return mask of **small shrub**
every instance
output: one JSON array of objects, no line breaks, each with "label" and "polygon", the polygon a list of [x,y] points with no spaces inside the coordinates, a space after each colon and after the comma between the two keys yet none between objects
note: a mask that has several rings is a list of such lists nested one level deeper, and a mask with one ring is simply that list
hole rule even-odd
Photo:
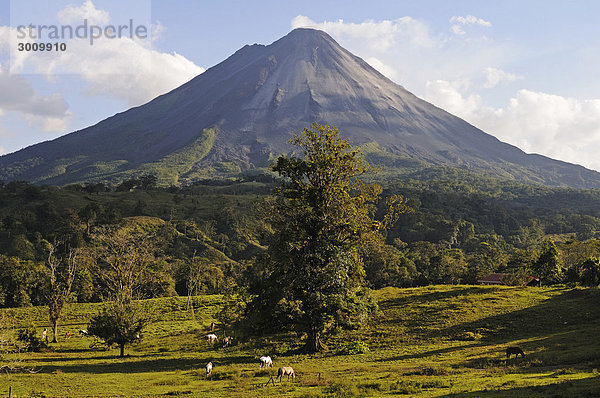
[{"label": "small shrub", "polygon": [[384,391],[388,388],[383,383],[379,382],[370,382],[368,383],[364,383],[359,386],[361,390],[367,391],[369,390],[380,391]]},{"label": "small shrub", "polygon": [[452,373],[451,369],[448,367],[441,366],[439,367],[426,367],[422,368],[420,372],[416,374],[419,374],[427,376],[440,376],[447,375]]},{"label": "small shrub", "polygon": [[38,351],[42,348],[46,346],[45,342],[38,338],[36,329],[32,326],[26,328],[18,330],[18,335],[17,340],[23,344],[26,351]]},{"label": "small shrub", "polygon": [[177,380],[173,380],[165,379],[164,380],[160,380],[153,383],[153,385],[160,386],[175,386],[181,384]]},{"label": "small shrub", "polygon": [[354,355],[368,353],[370,352],[370,350],[367,343],[362,341],[355,341],[353,342],[348,344],[344,347],[343,352],[347,355]]},{"label": "small shrub", "polygon": [[339,398],[346,398],[363,397],[367,395],[360,391],[356,385],[348,383],[336,383],[324,388],[323,391],[329,396]]},{"label": "small shrub", "polygon": [[392,391],[401,394],[410,394],[419,393],[422,389],[420,383],[409,380],[400,380],[393,382],[390,386],[390,391]]},{"label": "small shrub", "polygon": [[238,369],[232,369],[234,370],[226,371],[221,371],[217,370],[212,372],[211,379],[216,380],[226,380],[239,379],[241,376],[241,371]]},{"label": "small shrub", "polygon": [[565,369],[560,369],[553,373],[552,376],[557,377],[555,376],[570,374],[574,374],[578,373],[577,370],[576,370],[572,368],[563,368]]},{"label": "small shrub", "polygon": [[480,340],[483,336],[479,333],[473,332],[467,331],[469,332],[463,332],[457,335],[454,339],[454,340],[465,341],[471,341]]},{"label": "small shrub", "polygon": [[502,384],[502,387],[508,387],[512,388],[517,386],[517,382],[514,380],[508,380]]}]

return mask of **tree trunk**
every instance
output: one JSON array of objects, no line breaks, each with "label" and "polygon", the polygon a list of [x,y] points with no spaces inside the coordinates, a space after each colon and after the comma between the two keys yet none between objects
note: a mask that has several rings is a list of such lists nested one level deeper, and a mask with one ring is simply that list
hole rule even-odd
[{"label": "tree trunk", "polygon": [[320,332],[316,331],[312,331],[308,333],[308,334],[306,343],[303,350],[307,353],[313,353],[320,352],[326,350],[326,348],[320,339]]},{"label": "tree trunk", "polygon": [[125,344],[120,344],[120,357],[124,357],[124,352]]},{"label": "tree trunk", "polygon": [[53,338],[52,343],[57,343],[58,327],[58,319],[52,319],[53,329]]},{"label": "tree trunk", "polygon": [[191,292],[189,292],[188,297],[186,310],[188,310],[191,308],[192,319],[195,320],[194,305]]}]

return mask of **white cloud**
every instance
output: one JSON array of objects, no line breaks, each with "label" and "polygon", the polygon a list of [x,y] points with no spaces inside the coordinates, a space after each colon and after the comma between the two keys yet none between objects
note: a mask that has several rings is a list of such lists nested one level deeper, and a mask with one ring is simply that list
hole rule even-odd
[{"label": "white cloud", "polygon": [[157,23],[152,24],[151,29],[151,39],[153,43],[157,41],[167,28],[159,21],[155,22]]},{"label": "white cloud", "polygon": [[478,18],[472,15],[467,15],[466,17],[460,16],[454,16],[450,19],[450,23],[454,24],[450,28],[451,32],[457,35],[465,35],[466,31],[462,28],[469,25],[476,25],[486,27],[490,27],[492,26],[491,22],[485,20],[481,18]]},{"label": "white cloud", "polygon": [[523,79],[523,76],[511,73],[495,68],[489,67],[484,68],[484,74],[486,78],[486,82],[483,84],[483,88],[489,89],[495,87],[499,84],[505,82],[513,82],[517,80]]},{"label": "white cloud", "polygon": [[97,9],[91,0],[87,0],[80,6],[70,5],[57,13],[57,17],[60,23],[64,25],[76,23],[80,23],[87,18],[89,24],[100,25],[105,25],[109,23],[110,19],[110,14],[106,11]]},{"label": "white cloud", "polygon": [[175,88],[201,73],[205,70],[177,53],[169,54],[160,52],[151,48],[147,48],[136,41],[128,38],[98,40],[92,47],[86,40],[70,40],[67,44],[68,50],[49,60],[44,60],[37,58],[36,68],[38,72],[51,76],[58,73],[69,73],[78,75],[88,83],[85,93],[91,95],[104,95],[126,100],[130,106],[139,105]]},{"label": "white cloud", "polygon": [[6,154],[6,149],[4,147],[0,146],[0,155],[2,155]]},{"label": "white cloud", "polygon": [[492,26],[491,22],[485,20],[481,18],[478,18],[472,15],[467,15],[466,17],[460,16],[453,16],[450,20],[451,23],[456,23],[462,25],[477,25],[486,27],[490,27]]},{"label": "white cloud", "polygon": [[495,108],[485,104],[480,95],[470,91],[469,86],[459,82],[433,81],[427,84],[427,100],[466,120],[503,141],[515,145],[529,153],[538,153],[557,159],[582,165],[600,171],[600,159],[597,155],[600,151],[600,99],[582,100],[529,90],[521,89],[502,107]]},{"label": "white cloud", "polygon": [[[85,39],[68,40],[66,52],[19,52],[11,43],[17,36],[16,29],[0,25],[0,93],[0,119],[9,112],[15,114],[35,130],[59,134],[67,132],[74,117],[67,102],[59,92],[48,94],[38,92],[28,77],[29,73],[43,74],[51,84],[62,74],[69,74],[70,78],[77,76],[83,80],[83,94],[94,96],[100,95],[125,100],[131,106],[139,105],[182,84],[205,70],[178,53],[165,53],[153,48],[154,41],[164,29],[161,23],[151,26],[151,40],[133,40],[129,38],[96,40],[93,46]],[[80,6],[70,6],[56,14],[61,24],[81,24],[82,19],[88,19],[88,24],[106,25],[110,23],[110,13],[97,9],[92,1],[87,0]],[[7,140],[16,141],[15,133],[0,125],[0,136]],[[19,41],[34,42],[30,37]]]},{"label": "white cloud", "polygon": [[10,72],[18,73],[22,70],[31,52],[27,51],[19,51],[16,45],[10,45],[17,42],[28,43],[32,43],[34,39],[27,37],[17,40],[17,30],[8,26],[0,26],[0,55],[9,54],[10,56],[10,63],[6,62],[2,64],[2,68],[8,68],[10,65]]},{"label": "white cloud", "polygon": [[[600,158],[595,154],[600,153],[600,100],[581,100],[524,89],[524,76],[505,71],[519,57],[520,49],[496,42],[484,36],[435,33],[425,22],[408,17],[378,22],[348,23],[342,20],[317,22],[300,15],[292,20],[292,28],[305,26],[324,30],[330,34],[343,46],[363,58],[378,70],[423,98],[477,126],[488,133],[531,153],[537,153],[600,170]],[[472,26],[491,27],[491,22],[472,16],[452,18],[450,22],[461,27]],[[502,98],[492,93],[503,84],[520,81],[521,88],[517,88],[512,96]],[[488,98],[494,98],[494,106],[490,105]]]},{"label": "white cloud", "polygon": [[483,100],[479,95],[472,93],[464,96],[463,92],[469,90],[470,82],[466,80],[449,82],[444,80],[435,80],[426,83],[426,88],[425,99],[431,102],[449,112],[467,119],[474,117],[483,106]]},{"label": "white cloud", "polygon": [[465,35],[466,33],[460,25],[452,25],[450,28],[451,32],[452,32],[457,35]]},{"label": "white cloud", "polygon": [[35,115],[25,114],[24,118],[31,126],[36,128],[44,132],[51,133],[66,133],[70,125],[72,117],[72,112],[68,110],[65,113],[63,117],[58,117]]},{"label": "white cloud", "polygon": [[72,117],[72,115],[68,108],[68,104],[60,94],[45,95],[41,95],[35,91],[30,82],[23,77],[19,75],[10,74],[0,68],[0,115],[8,111],[16,112],[32,125],[45,131],[50,132],[63,132],[67,129]]},{"label": "white cloud", "polygon": [[[103,38],[96,41],[91,45],[84,39],[74,39],[67,42],[68,50],[62,53],[55,53],[52,59],[36,59],[36,70],[50,77],[56,74],[66,73],[78,75],[88,83],[85,93],[89,95],[103,95],[126,100],[130,106],[140,105],[181,85],[205,70],[178,53],[164,53],[152,48],[152,44],[166,28],[159,22],[151,27],[152,41],[133,39],[125,37],[111,39]],[[59,17],[67,20],[87,18],[101,24],[107,24],[111,21],[109,13],[95,7],[91,0],[87,0],[81,7],[69,7],[59,12]]]},{"label": "white cloud", "polygon": [[368,43],[369,48],[380,53],[384,53],[394,48],[406,46],[407,44],[417,46],[434,46],[436,39],[432,37],[426,24],[420,21],[410,17],[404,17],[393,20],[374,21],[370,20],[360,23],[347,23],[340,19],[336,21],[332,21],[316,22],[303,15],[299,15],[291,20],[291,28],[309,27],[326,31],[333,36],[342,40],[350,40],[357,41],[361,43]]},{"label": "white cloud", "polygon": [[[58,93],[43,95],[37,92],[29,81],[23,76],[8,71],[8,62],[0,63],[0,117],[7,112],[15,112],[32,126],[46,132],[61,133],[66,131],[72,119],[72,114],[65,99]],[[16,35],[16,30],[6,26],[0,26],[0,54],[7,54],[11,49],[11,35]],[[21,68],[27,59],[27,52],[19,52],[15,52],[11,58],[10,67]],[[4,128],[2,133],[7,134]]]},{"label": "white cloud", "polygon": [[384,75],[392,80],[397,80],[398,77],[395,69],[392,67],[384,63],[376,57],[370,57],[364,60],[374,68]]},{"label": "white cloud", "polygon": [[436,32],[424,21],[407,16],[395,19],[377,21],[369,20],[359,23],[352,23],[342,20],[317,22],[303,15],[299,15],[291,20],[291,28],[308,27],[324,30],[344,47],[360,56],[385,75],[419,95],[425,91],[425,82],[437,79],[451,81],[481,73],[484,68],[490,65],[503,65],[515,56],[515,51],[506,44],[499,44],[486,37],[472,36],[465,37],[450,34],[443,31]]},{"label": "white cloud", "polygon": [[[124,37],[111,39],[105,37],[95,40],[92,46],[87,38],[66,40],[67,50],[63,52],[18,52],[13,47],[11,57],[11,73],[25,72],[38,73],[45,75],[49,81],[55,80],[57,75],[66,74],[79,76],[87,83],[83,92],[88,95],[100,95],[125,100],[129,106],[139,105],[173,89],[201,73],[205,70],[178,53],[165,53],[152,48],[152,43],[165,28],[159,23],[151,27],[153,40],[141,40]],[[81,19],[88,19],[89,23],[102,24],[110,24],[110,13],[97,9],[91,0],[87,0],[80,6],[69,6],[57,13],[61,23],[81,23]],[[16,31],[5,26],[0,28],[0,48],[7,47],[7,37],[11,34],[15,35]],[[44,124],[47,129],[61,124],[54,120]]]},{"label": "white cloud", "polygon": [[515,97],[511,98],[507,106],[496,110],[493,114],[485,116],[482,121],[499,138],[516,143],[526,151],[541,153],[556,158],[588,166],[600,171],[600,161],[596,155],[600,150],[600,99],[592,100],[582,100],[522,89],[518,91]]}]

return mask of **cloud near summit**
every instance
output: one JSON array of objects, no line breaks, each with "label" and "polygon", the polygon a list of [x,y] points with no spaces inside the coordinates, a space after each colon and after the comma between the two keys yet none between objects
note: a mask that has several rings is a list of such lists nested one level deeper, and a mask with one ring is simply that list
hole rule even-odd
[{"label": "cloud near summit", "polygon": [[[462,118],[501,140],[517,146],[527,152],[540,154],[600,170],[600,162],[596,155],[600,150],[600,99],[577,99],[529,88],[526,75],[509,70],[511,64],[518,64],[525,51],[514,44],[500,43],[493,40],[492,22],[472,15],[451,17],[448,21],[448,29],[435,31],[427,22],[409,17],[378,21],[369,20],[361,23],[349,22],[342,20],[316,22],[305,16],[299,15],[291,20],[291,27],[310,27],[326,31],[343,46],[364,59],[382,73],[422,98]],[[468,27],[480,27],[480,30],[472,30]]]}]

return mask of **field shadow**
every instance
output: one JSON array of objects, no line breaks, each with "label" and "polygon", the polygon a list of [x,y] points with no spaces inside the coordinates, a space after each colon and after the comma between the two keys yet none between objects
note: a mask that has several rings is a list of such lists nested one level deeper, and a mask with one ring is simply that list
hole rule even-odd
[{"label": "field shadow", "polygon": [[470,344],[458,346],[449,347],[412,354],[401,355],[393,357],[378,359],[375,361],[380,362],[397,361],[402,360],[423,358],[431,356],[453,352],[462,350],[468,348],[479,347],[486,346],[486,344],[478,343],[470,343]]},{"label": "field shadow", "polygon": [[451,289],[447,291],[436,291],[415,295],[408,295],[404,297],[391,298],[382,300],[378,304],[380,309],[384,310],[396,307],[402,307],[406,305],[411,305],[435,302],[442,299],[451,298],[475,294],[488,294],[497,292],[501,288],[495,287],[471,286],[467,286],[457,289]]},{"label": "field shadow", "polygon": [[599,323],[600,317],[600,291],[592,289],[573,289],[552,297],[536,305],[507,313],[490,316],[470,322],[461,323],[447,328],[436,331],[436,334],[450,338],[454,338],[462,333],[483,330],[483,341],[494,341],[500,343],[540,336],[541,331],[547,334],[570,330],[574,327],[580,328],[583,324],[594,323]]},{"label": "field shadow", "polygon": [[491,390],[483,390],[468,392],[445,394],[441,397],[461,397],[465,398],[474,397],[545,397],[600,397],[600,377],[596,376],[583,379],[573,380],[568,380],[541,386],[507,388],[501,387],[501,389]]},{"label": "field shadow", "polygon": [[89,358],[69,359],[72,360],[82,360],[86,361],[93,360],[114,360],[114,363],[99,363],[69,364],[59,363],[55,365],[52,363],[61,362],[68,362],[69,358],[62,361],[55,359],[41,366],[37,367],[41,373],[51,373],[55,372],[72,373],[91,373],[96,374],[119,373],[136,373],[187,370],[202,368],[210,361],[217,367],[238,363],[246,363],[251,362],[255,359],[250,356],[238,355],[240,356],[229,356],[226,358],[215,358],[208,356],[200,356],[197,358],[163,358],[147,359],[149,355],[137,356],[126,356],[122,358],[116,355]]}]

